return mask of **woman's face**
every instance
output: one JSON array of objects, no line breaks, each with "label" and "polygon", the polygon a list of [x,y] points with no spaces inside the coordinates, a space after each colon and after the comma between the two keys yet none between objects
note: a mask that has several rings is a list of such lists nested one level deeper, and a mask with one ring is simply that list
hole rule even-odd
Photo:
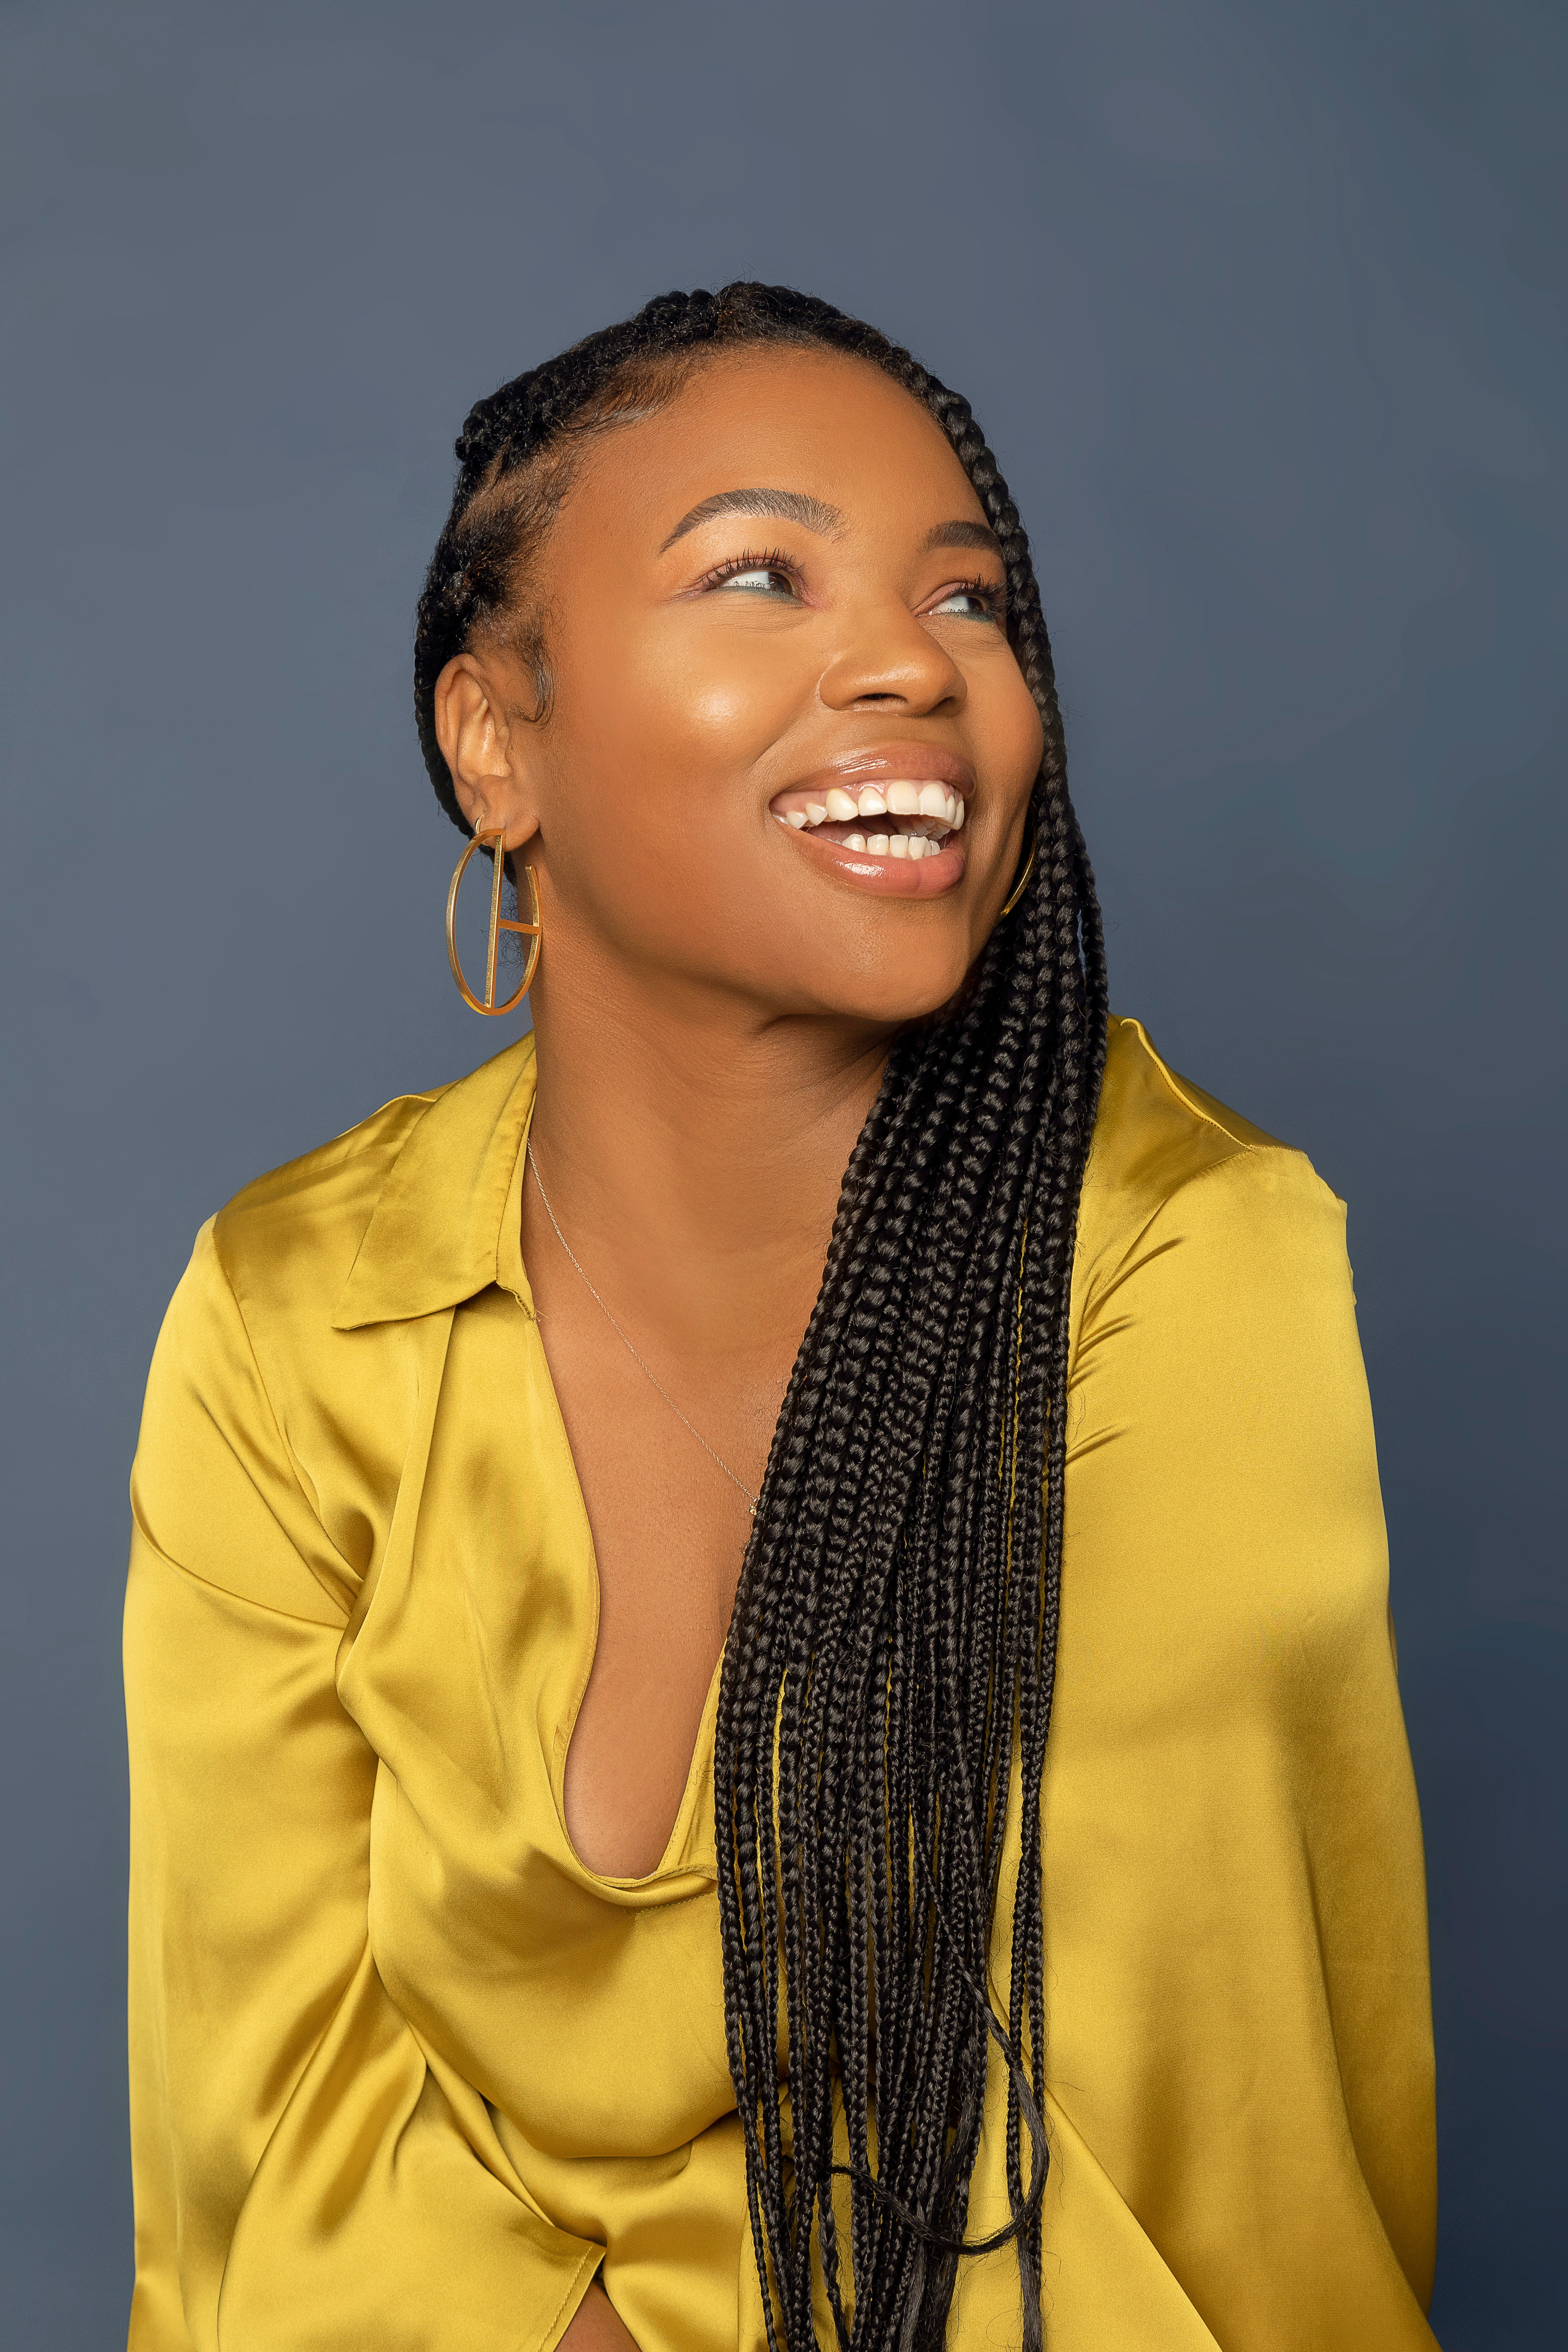
[{"label": "woman's face", "polygon": [[1040,719],[1006,637],[1004,571],[977,497],[938,425],[909,395],[872,366],[823,352],[768,350],[714,357],[658,415],[596,436],[551,530],[537,569],[552,694],[547,718],[536,723],[531,674],[497,640],[448,665],[437,691],[437,721],[468,814],[521,845],[540,880],[551,991],[602,980],[607,959],[644,990],[728,996],[765,1019],[816,1014],[891,1027],[952,997],[983,947],[1015,876],[1043,744]]}]

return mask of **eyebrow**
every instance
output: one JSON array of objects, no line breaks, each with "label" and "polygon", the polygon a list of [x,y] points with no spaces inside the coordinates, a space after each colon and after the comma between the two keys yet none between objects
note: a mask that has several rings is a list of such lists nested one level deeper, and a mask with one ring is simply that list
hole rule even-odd
[{"label": "eyebrow", "polygon": [[755,487],[729,490],[707,499],[688,512],[663,542],[658,551],[662,553],[688,533],[723,513],[773,518],[793,521],[816,532],[826,534],[839,528],[844,519],[837,509],[811,496],[783,489]]},{"label": "eyebrow", "polygon": [[924,544],[927,551],[945,548],[979,550],[1001,555],[1001,545],[995,534],[984,524],[966,520],[956,520],[934,527],[927,535]]}]

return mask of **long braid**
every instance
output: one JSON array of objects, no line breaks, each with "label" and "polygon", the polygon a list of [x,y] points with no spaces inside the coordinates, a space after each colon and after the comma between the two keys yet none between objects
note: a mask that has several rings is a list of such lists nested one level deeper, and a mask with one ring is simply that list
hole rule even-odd
[{"label": "long braid", "polygon": [[[813,2273],[822,2276],[839,2345],[863,2352],[931,2352],[942,2344],[960,2254],[1013,2240],[1021,2274],[1024,2345],[1040,2347],[1040,2207],[1047,2170],[1040,1791],[1053,1690],[1061,1571],[1068,1293],[1079,1195],[1103,1067],[1107,1007],[1103,940],[1089,861],[1070,799],[1051,653],[1025,530],[967,403],[875,330],[791,289],[743,285],[664,297],[478,404],[457,445],[459,478],[418,611],[415,669],[419,740],[441,804],[463,824],[433,723],[439,670],[488,624],[503,623],[550,699],[534,582],[551,520],[591,434],[659,407],[713,349],[786,342],[835,350],[881,368],[931,413],[963,467],[1003,550],[1012,643],[1044,722],[1045,749],[1033,798],[1036,867],[1016,911],[997,927],[957,1005],[899,1038],[846,1173],[823,1280],[776,1428],[725,1650],[715,1743],[718,1888],[729,2056],[745,2144],[748,2203],[772,2352],[814,2345]],[[989,2067],[1004,2069],[1009,2225],[981,2242],[965,2226]],[[1021,1781],[1021,1859],[1008,1937],[1006,2019],[994,2013],[987,1990],[1016,1755]],[[849,2243],[839,2234],[833,2180],[848,2173]]]}]

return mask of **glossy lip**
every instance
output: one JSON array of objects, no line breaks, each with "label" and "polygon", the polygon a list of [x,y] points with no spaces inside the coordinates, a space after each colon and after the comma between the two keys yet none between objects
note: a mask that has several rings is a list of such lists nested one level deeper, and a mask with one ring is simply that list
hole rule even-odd
[{"label": "glossy lip", "polygon": [[975,787],[974,771],[966,760],[936,745],[912,742],[876,745],[845,755],[784,788],[792,791],[808,790],[820,782],[823,792],[836,784],[842,788],[850,779],[869,782],[882,776],[916,782],[934,781],[942,783],[972,803]]},{"label": "glossy lip", "polygon": [[814,837],[813,833],[780,827],[779,831],[809,857],[816,858],[857,887],[875,894],[907,898],[932,898],[956,887],[966,869],[966,854],[957,836],[952,835],[938,854],[913,862],[852,850],[837,842]]},{"label": "glossy lip", "polygon": [[[851,886],[871,894],[921,900],[947,894],[962,881],[968,863],[960,835],[951,834],[939,854],[913,862],[850,850],[840,843],[817,837],[810,831],[779,827],[808,856],[818,860]],[[973,767],[961,756],[934,744],[905,741],[873,745],[844,755],[783,788],[776,797],[817,788],[824,796],[830,787],[873,782],[881,777],[940,782],[966,801],[965,835],[973,820],[975,782]]]}]

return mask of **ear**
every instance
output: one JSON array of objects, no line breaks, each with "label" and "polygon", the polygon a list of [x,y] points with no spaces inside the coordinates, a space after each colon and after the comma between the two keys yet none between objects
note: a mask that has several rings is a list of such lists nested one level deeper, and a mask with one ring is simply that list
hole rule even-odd
[{"label": "ear", "polygon": [[513,850],[531,839],[540,826],[525,720],[508,706],[504,680],[494,663],[467,651],[453,657],[441,671],[434,690],[434,716],[437,741],[450,771],[459,807],[476,833],[504,829],[504,848]]}]

